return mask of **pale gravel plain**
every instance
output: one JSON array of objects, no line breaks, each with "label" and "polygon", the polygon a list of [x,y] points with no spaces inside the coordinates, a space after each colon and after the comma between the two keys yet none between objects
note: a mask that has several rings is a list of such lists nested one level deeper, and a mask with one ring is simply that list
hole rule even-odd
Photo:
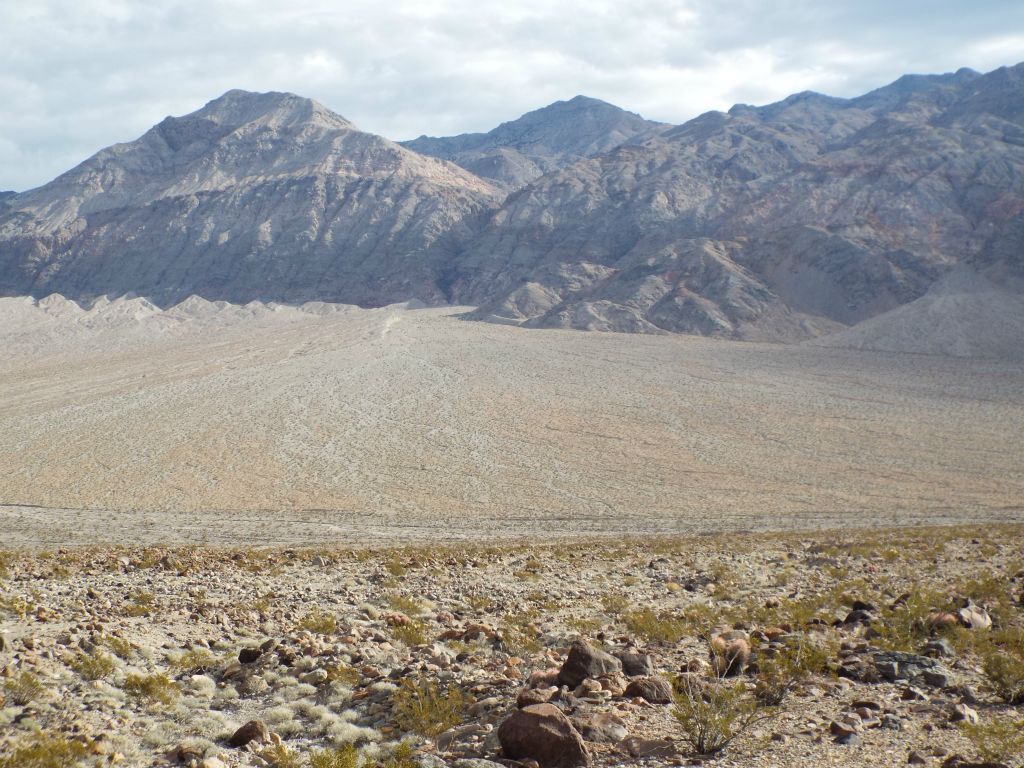
[{"label": "pale gravel plain", "polygon": [[0,527],[5,545],[188,543],[230,544],[375,543],[571,535],[606,535],[922,524],[1024,519],[1024,364],[712,340],[512,328],[460,320],[460,308],[431,309],[209,304],[197,299],[165,312],[140,299],[102,302],[89,312],[55,297],[42,301],[0,298]]}]

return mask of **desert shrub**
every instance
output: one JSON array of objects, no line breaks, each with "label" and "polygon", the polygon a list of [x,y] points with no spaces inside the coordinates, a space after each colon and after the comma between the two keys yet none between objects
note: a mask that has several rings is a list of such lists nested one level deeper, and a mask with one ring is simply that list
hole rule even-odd
[{"label": "desert shrub", "polygon": [[165,704],[172,704],[180,695],[180,690],[177,684],[163,674],[138,675],[130,674],[122,685],[123,690],[130,695]]},{"label": "desert shrub", "polygon": [[770,605],[759,606],[750,610],[750,614],[756,623],[766,626],[776,626],[787,624],[795,628],[808,627],[822,611],[828,596],[811,596],[795,600],[784,599]]},{"label": "desert shrub", "polygon": [[1004,606],[1011,604],[1012,600],[1009,590],[1010,579],[995,573],[989,572],[983,572],[963,581],[958,586],[958,591],[965,597],[973,599],[976,603],[983,604],[989,607]]},{"label": "desert shrub", "polygon": [[348,664],[340,663],[327,666],[325,670],[327,674],[327,680],[330,682],[336,682],[351,687],[358,685],[361,680],[361,676],[358,670]]},{"label": "desert shrub", "polygon": [[521,569],[513,571],[513,576],[524,581],[539,581],[541,577],[540,574],[545,568],[543,563],[535,558],[529,557],[524,563]]},{"label": "desert shrub", "polygon": [[426,626],[423,622],[417,621],[409,621],[409,622],[396,625],[392,629],[393,636],[398,640],[407,646],[424,645],[427,641]]},{"label": "desert shrub", "polygon": [[92,653],[81,653],[68,665],[82,677],[87,680],[99,680],[112,674],[117,668],[117,664],[109,655],[97,650]]},{"label": "desert shrub", "polygon": [[[873,628],[879,633],[874,642],[881,647],[890,650],[916,652],[920,646],[933,632],[928,626],[927,619],[934,610],[948,607],[949,596],[940,592],[920,590],[910,595],[904,604],[883,610],[880,622],[873,624]],[[943,632],[955,640],[958,628],[952,627]]]},{"label": "desert shrub", "polygon": [[10,551],[0,551],[0,579],[5,579],[9,577],[11,569],[17,559],[16,555]]},{"label": "desert shrub", "polygon": [[559,603],[544,592],[540,590],[535,590],[525,595],[525,600],[533,604],[543,610],[552,610],[558,607]]},{"label": "desert shrub", "polygon": [[1010,627],[1003,627],[992,630],[988,637],[992,645],[1003,648],[1024,658],[1024,627]]},{"label": "desert shrub", "polygon": [[727,683],[723,681],[708,681],[696,682],[689,678],[679,678],[674,681],[674,705],[672,712],[680,727],[682,740],[689,748],[691,755],[713,755],[722,751],[738,736],[756,724],[770,718],[774,714],[773,710],[760,707],[756,699],[749,695],[742,683]]},{"label": "desert shrub", "polygon": [[265,614],[269,613],[276,595],[272,590],[260,596],[252,602],[252,607],[261,614]]},{"label": "desert shrub", "polygon": [[625,594],[617,593],[606,593],[602,598],[602,606],[605,613],[610,616],[617,616],[626,613],[632,603],[630,599]]},{"label": "desert shrub", "polygon": [[1014,653],[1006,651],[991,649],[983,654],[982,660],[983,666],[983,671],[989,686],[998,697],[1008,704],[1013,705],[1024,704],[1024,657]]},{"label": "desert shrub", "polygon": [[3,688],[6,697],[15,704],[21,706],[26,706],[36,701],[45,692],[45,687],[35,674],[29,671],[24,671],[4,681]]},{"label": "desert shrub", "polygon": [[772,656],[761,653],[758,658],[758,672],[755,685],[755,697],[763,704],[770,706],[778,706],[793,689],[817,675],[830,673],[831,650],[828,646],[801,640],[784,647]]},{"label": "desert shrub", "polygon": [[481,613],[486,611],[494,606],[493,600],[489,597],[485,595],[471,595],[466,598],[467,604],[476,612]]},{"label": "desert shrub", "polygon": [[128,660],[135,650],[135,646],[130,642],[122,638],[111,635],[101,635],[96,638],[95,643],[96,645],[105,647],[122,659]]},{"label": "desert shrub", "polygon": [[84,742],[38,733],[26,742],[14,745],[8,754],[0,756],[0,768],[75,768],[86,764],[86,760],[91,754],[89,747]]},{"label": "desert shrub", "polygon": [[362,762],[357,748],[350,743],[338,748],[315,751],[310,755],[310,768],[361,768]]},{"label": "desert shrub", "polygon": [[423,679],[419,681],[405,680],[394,694],[392,704],[395,721],[403,731],[416,733],[431,739],[460,723],[464,717],[469,703],[467,696],[458,687],[450,686],[442,691],[435,681]]},{"label": "desert shrub", "polygon": [[35,610],[34,606],[29,601],[22,597],[18,596],[6,596],[0,595],[0,613],[13,615],[18,617],[19,621],[24,622],[29,614]]},{"label": "desert shrub", "polygon": [[1008,718],[997,718],[993,717],[976,723],[961,723],[961,730],[973,745],[980,759],[987,762],[1009,764],[1012,760],[1024,757],[1024,720],[1014,721]]},{"label": "desert shrub", "polygon": [[259,756],[272,768],[301,768],[303,762],[296,753],[283,744],[275,744],[260,751]]},{"label": "desert shrub", "polygon": [[425,608],[417,601],[409,597],[399,594],[391,594],[386,598],[388,604],[391,609],[411,616],[415,616],[423,613]]},{"label": "desert shrub", "polygon": [[334,634],[337,630],[337,621],[334,615],[319,608],[312,608],[299,622],[299,627],[308,631],[320,634]]},{"label": "desert shrub", "polygon": [[601,622],[594,618],[576,617],[570,617],[565,622],[567,627],[584,636],[592,635],[599,631],[601,627]]},{"label": "desert shrub", "polygon": [[395,746],[390,755],[382,761],[374,761],[363,764],[362,768],[418,768],[419,764],[414,758],[414,753],[412,747],[408,743],[402,742]]},{"label": "desert shrub", "polygon": [[209,650],[202,648],[197,648],[185,652],[171,661],[169,666],[175,674],[200,674],[216,669],[219,665],[219,661]]},{"label": "desert shrub", "polygon": [[134,566],[141,570],[148,570],[157,567],[163,559],[164,555],[161,550],[154,548],[144,548],[139,556]]},{"label": "desert shrub", "polygon": [[155,595],[145,590],[139,590],[132,595],[130,601],[122,608],[126,615],[134,617],[148,616],[152,612],[155,602]]},{"label": "desert shrub", "polygon": [[507,651],[518,656],[526,656],[537,653],[543,648],[534,625],[539,613],[534,608],[521,612],[507,615],[499,627],[502,640]]},{"label": "desert shrub", "polygon": [[687,628],[686,622],[669,616],[656,614],[653,610],[648,608],[627,613],[624,617],[624,622],[631,633],[642,637],[650,642],[663,643],[677,643],[685,636]]},{"label": "desert shrub", "polygon": [[707,604],[699,603],[687,607],[680,618],[686,628],[688,634],[695,635],[706,639],[710,638],[712,628],[727,618],[722,612]]}]

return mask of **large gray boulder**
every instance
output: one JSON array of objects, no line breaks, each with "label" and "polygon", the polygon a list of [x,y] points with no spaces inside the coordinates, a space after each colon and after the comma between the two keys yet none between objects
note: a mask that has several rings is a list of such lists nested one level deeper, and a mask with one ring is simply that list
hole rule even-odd
[{"label": "large gray boulder", "polygon": [[618,674],[622,672],[622,664],[618,659],[607,653],[590,645],[584,640],[580,639],[573,642],[566,659],[558,674],[558,684],[574,688],[588,678],[596,679],[603,676]]}]

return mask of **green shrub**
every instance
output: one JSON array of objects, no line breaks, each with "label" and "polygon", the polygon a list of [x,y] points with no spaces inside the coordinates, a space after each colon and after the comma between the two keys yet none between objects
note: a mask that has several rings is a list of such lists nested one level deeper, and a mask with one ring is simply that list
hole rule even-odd
[{"label": "green shrub", "polygon": [[974,723],[961,723],[961,729],[965,736],[971,741],[981,760],[993,763],[1007,763],[1024,755],[1024,720],[1015,722],[1007,718],[993,718]]},{"label": "green shrub", "polygon": [[153,609],[155,604],[155,595],[145,590],[139,590],[132,595],[130,602],[125,605],[122,609],[126,615],[134,617],[149,616]]},{"label": "green shrub", "polygon": [[565,622],[567,627],[584,636],[592,635],[599,631],[601,627],[601,622],[594,618],[574,617],[570,617]]},{"label": "green shrub", "polygon": [[358,670],[348,664],[339,663],[325,667],[329,682],[337,682],[349,687],[354,687],[359,684],[361,680],[361,676]]},{"label": "green shrub", "polygon": [[108,655],[98,650],[92,653],[84,653],[77,656],[70,664],[71,668],[86,680],[99,680],[112,674],[117,668],[117,663]]},{"label": "green shrub", "polygon": [[361,762],[359,752],[353,744],[346,744],[339,748],[314,751],[310,756],[310,768],[360,768]]},{"label": "green shrub", "polygon": [[831,673],[832,650],[828,646],[801,639],[785,646],[771,657],[761,652],[758,657],[758,672],[755,685],[755,696],[763,705],[774,706],[780,705],[790,692],[816,675],[826,675]]},{"label": "green shrub", "polygon": [[[890,650],[916,652],[932,633],[927,620],[932,611],[946,609],[950,601],[949,595],[941,592],[919,590],[914,593],[902,604],[890,609],[883,610],[880,622],[873,624],[873,628],[879,633],[874,642],[880,647]],[[951,627],[942,633],[950,635],[950,639],[956,639],[958,627]]]},{"label": "green shrub", "polygon": [[451,686],[442,691],[433,680],[412,681],[406,679],[394,694],[392,703],[394,719],[402,731],[415,733],[432,739],[461,722],[465,715],[468,704],[467,696],[457,687]]},{"label": "green shrub", "polygon": [[418,764],[414,759],[413,751],[410,745],[403,742],[395,746],[390,756],[381,760],[364,756],[360,757],[359,751],[352,745],[348,744],[336,749],[327,749],[313,752],[310,756],[310,768],[418,768]]},{"label": "green shrub", "polygon": [[17,557],[14,552],[4,550],[0,552],[0,579],[4,579],[8,578],[12,567],[17,560]]},{"label": "green shrub", "polygon": [[219,665],[218,659],[207,649],[199,648],[185,652],[170,662],[170,668],[176,674],[200,674],[216,669]]},{"label": "green shrub", "polygon": [[408,743],[402,742],[395,746],[390,755],[382,761],[374,761],[364,764],[363,768],[418,768],[419,764],[414,758],[414,753],[412,747]]},{"label": "green shrub", "polygon": [[0,594],[0,613],[13,615],[18,617],[19,621],[24,622],[29,614],[33,612],[35,608],[29,601],[19,596],[6,597]]},{"label": "green shrub", "polygon": [[28,743],[14,745],[8,754],[0,756],[0,768],[76,768],[85,764],[90,754],[89,746],[82,742],[39,733],[34,735]]},{"label": "green shrub", "polygon": [[165,704],[172,704],[180,695],[180,689],[170,678],[162,674],[138,675],[133,674],[128,676],[122,686],[123,690],[130,695]]},{"label": "green shrub", "polygon": [[983,671],[989,685],[995,694],[1006,703],[1012,705],[1024,704],[1024,658],[1014,653],[992,649],[982,655]]},{"label": "green shrub", "polygon": [[392,632],[395,638],[407,646],[424,645],[427,641],[426,626],[423,622],[417,621],[412,621],[396,625],[392,628]]},{"label": "green shrub", "polygon": [[337,621],[334,615],[319,608],[312,608],[299,622],[299,627],[308,631],[324,635],[334,634],[337,630]]},{"label": "green shrub", "polygon": [[629,607],[632,603],[627,595],[619,593],[607,593],[602,598],[602,606],[605,613],[610,616],[617,616],[626,613]]},{"label": "green shrub", "polygon": [[136,649],[132,643],[122,638],[111,635],[102,635],[95,640],[96,644],[107,648],[117,656],[124,660],[128,660]]},{"label": "green shrub", "polygon": [[642,609],[637,611],[629,612],[624,617],[624,621],[629,631],[635,635],[642,637],[650,642],[672,644],[677,643],[686,635],[687,625],[685,621],[667,616],[656,614],[652,609]]},{"label": "green shrub", "polygon": [[276,744],[260,751],[259,756],[272,768],[301,768],[302,762],[298,755],[283,744]]},{"label": "green shrub", "polygon": [[674,681],[674,705],[672,712],[680,727],[683,742],[689,747],[692,756],[714,755],[724,750],[735,738],[754,725],[775,715],[773,710],[759,707],[757,701],[747,693],[745,686],[741,683],[727,683],[723,681],[703,681],[697,684],[689,678],[679,678]]},{"label": "green shrub", "polygon": [[18,706],[26,706],[36,701],[45,692],[45,687],[35,674],[28,671],[24,671],[19,674],[4,681],[3,688],[7,698]]},{"label": "green shrub", "polygon": [[420,603],[409,597],[398,594],[391,594],[386,598],[388,604],[391,609],[405,614],[409,616],[414,616],[424,613],[424,608]]},{"label": "green shrub", "polygon": [[519,656],[528,656],[539,652],[543,647],[538,638],[534,623],[537,619],[538,613],[535,608],[531,608],[526,611],[507,615],[499,628],[501,637],[506,650],[510,653]]}]

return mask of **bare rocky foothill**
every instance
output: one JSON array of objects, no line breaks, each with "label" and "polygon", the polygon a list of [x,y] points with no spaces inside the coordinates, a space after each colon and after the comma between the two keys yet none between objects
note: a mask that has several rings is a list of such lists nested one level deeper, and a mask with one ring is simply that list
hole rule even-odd
[{"label": "bare rocky foothill", "polygon": [[802,766],[1021,765],[1024,701],[1024,530],[1020,526],[875,531],[537,543],[529,546],[434,546],[391,549],[309,548],[111,548],[0,552],[0,766],[16,766],[391,766],[395,768],[567,768],[627,765]]}]

